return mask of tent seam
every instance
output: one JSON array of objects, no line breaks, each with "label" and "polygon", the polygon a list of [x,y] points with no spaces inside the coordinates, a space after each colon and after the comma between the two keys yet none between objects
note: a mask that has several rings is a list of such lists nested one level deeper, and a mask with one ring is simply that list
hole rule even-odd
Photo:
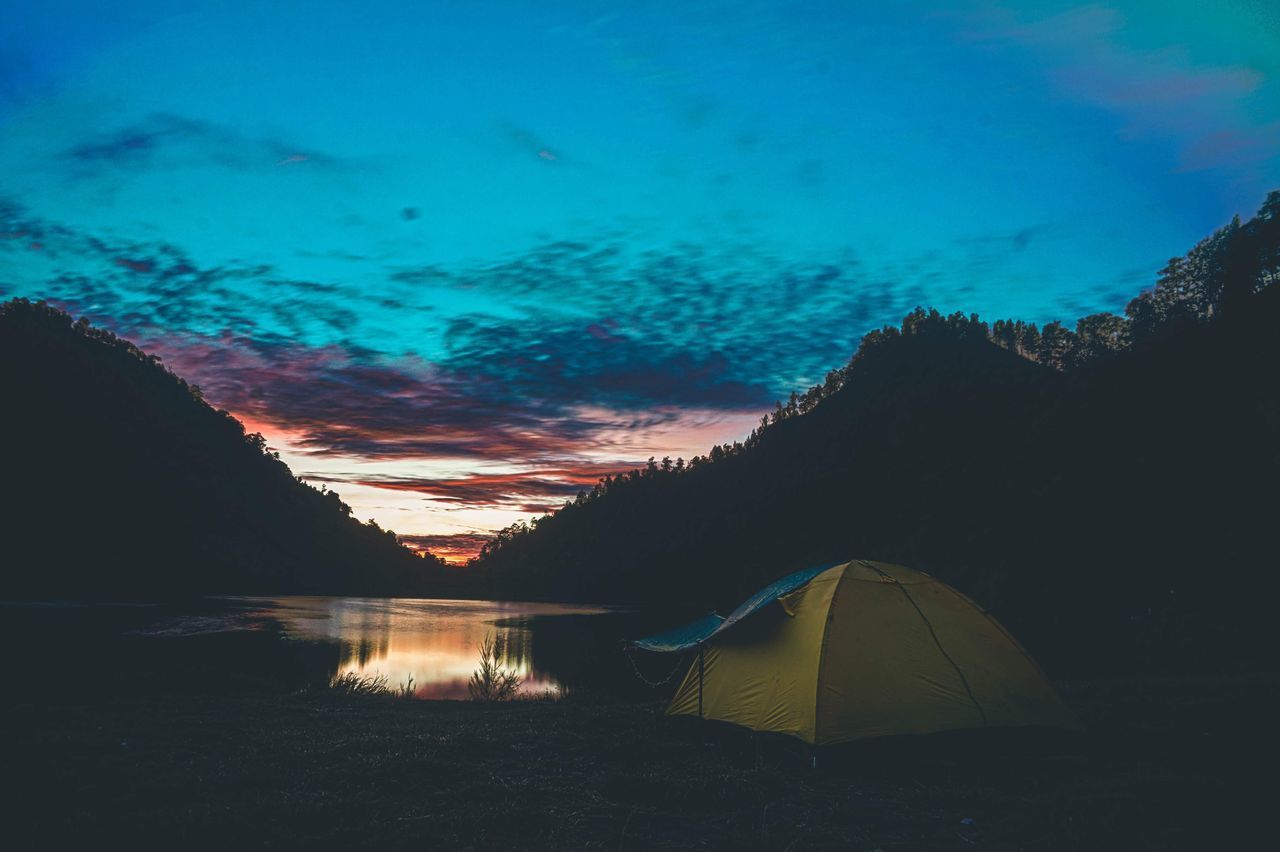
[{"label": "tent seam", "polygon": [[1014,647],[1033,668],[1036,672],[1047,680],[1049,679],[1039,664],[1019,641],[984,607],[978,604],[962,593],[946,584],[941,585],[965,603],[979,611],[988,622],[993,625],[1008,642]]},{"label": "tent seam", "polygon": [[967,695],[982,719],[983,727],[989,727],[989,722],[984,709],[978,701],[972,690],[967,678],[956,662],[947,652],[936,633],[932,624],[914,599],[903,585],[883,571],[864,560],[858,560],[861,564],[879,574],[884,578],[898,587],[925,624],[938,650],[952,667],[960,679]]},{"label": "tent seam", "polygon": [[835,604],[848,571],[848,564],[836,580],[836,585],[829,600],[820,646],[818,662],[815,680],[814,713],[814,728],[813,743],[815,747],[820,744],[819,729],[820,712],[823,678],[829,633],[835,610]]}]

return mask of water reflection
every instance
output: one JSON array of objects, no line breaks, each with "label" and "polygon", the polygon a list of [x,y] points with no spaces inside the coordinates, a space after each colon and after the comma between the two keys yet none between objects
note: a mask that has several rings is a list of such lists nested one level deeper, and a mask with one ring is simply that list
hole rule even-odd
[{"label": "water reflection", "polygon": [[336,676],[353,673],[362,677],[385,676],[393,689],[412,681],[414,694],[422,699],[467,699],[467,683],[479,660],[478,646],[488,633],[503,638],[503,666],[521,675],[520,695],[558,694],[562,684],[535,663],[529,620],[544,616],[587,615],[607,612],[600,608],[552,604],[406,599],[283,597],[266,599],[242,599],[254,615],[278,621],[291,639],[336,641],[341,650]]}]

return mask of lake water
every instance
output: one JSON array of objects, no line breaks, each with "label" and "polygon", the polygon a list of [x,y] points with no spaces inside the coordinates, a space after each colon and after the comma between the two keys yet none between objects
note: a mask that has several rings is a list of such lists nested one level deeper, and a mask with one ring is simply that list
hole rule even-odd
[{"label": "lake water", "polygon": [[637,635],[630,614],[606,608],[567,604],[309,596],[260,598],[217,598],[177,605],[135,604],[0,604],[0,636],[9,648],[24,647],[30,668],[50,675],[50,682],[129,684],[138,689],[257,689],[265,685],[291,689],[324,682],[349,673],[364,677],[384,677],[392,690],[410,682],[415,696],[426,699],[467,699],[467,684],[479,661],[479,644],[489,635],[503,640],[503,666],[521,676],[520,693],[527,696],[559,695],[567,688],[599,685],[609,680],[623,684],[633,675],[620,650],[623,635]]},{"label": "lake water", "polygon": [[571,605],[437,600],[285,597],[243,601],[250,606],[248,617],[268,616],[279,620],[289,638],[305,640],[332,640],[343,649],[335,675],[384,676],[393,689],[412,682],[414,693],[420,698],[459,699],[468,697],[467,684],[479,661],[479,645],[489,634],[500,640],[504,652],[501,665],[521,677],[519,691],[525,695],[558,694],[564,685],[550,672],[538,666],[533,651],[533,619],[574,615],[601,615],[608,610]]}]

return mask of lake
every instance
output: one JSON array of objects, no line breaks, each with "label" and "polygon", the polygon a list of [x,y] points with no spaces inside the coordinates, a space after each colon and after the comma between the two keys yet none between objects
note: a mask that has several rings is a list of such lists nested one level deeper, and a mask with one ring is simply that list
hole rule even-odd
[{"label": "lake", "polygon": [[602,607],[549,603],[297,596],[211,598],[178,604],[0,603],[0,638],[34,676],[32,683],[48,683],[48,688],[215,691],[307,688],[349,673],[364,677],[384,677],[392,690],[411,682],[414,696],[425,699],[466,699],[468,680],[480,661],[478,647],[488,634],[503,640],[503,666],[520,674],[520,695],[558,697],[568,689],[627,686],[634,673],[621,650],[621,639],[639,631],[634,614]]},{"label": "lake", "polygon": [[243,599],[249,622],[261,617],[278,619],[289,639],[334,641],[343,649],[335,675],[384,676],[393,689],[412,682],[413,693],[421,698],[458,699],[468,698],[467,684],[478,663],[478,646],[489,634],[500,640],[504,650],[502,666],[521,675],[520,692],[526,695],[557,694],[565,687],[550,671],[537,665],[533,651],[533,619],[540,618],[607,614],[605,609],[570,605],[446,600],[284,597],[268,599]]}]

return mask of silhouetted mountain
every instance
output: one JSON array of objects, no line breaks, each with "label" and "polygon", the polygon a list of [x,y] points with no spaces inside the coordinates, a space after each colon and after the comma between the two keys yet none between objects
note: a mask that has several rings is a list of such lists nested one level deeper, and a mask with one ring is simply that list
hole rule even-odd
[{"label": "silhouetted mountain", "polygon": [[853,557],[899,562],[933,573],[976,598],[1055,669],[1247,664],[1270,653],[1268,609],[1276,582],[1275,486],[1280,472],[1280,335],[1280,206],[1280,193],[1271,193],[1256,220],[1232,223],[1165,268],[1156,287],[1132,301],[1124,317],[1102,314],[1081,319],[1074,332],[1054,322],[1042,329],[1023,322],[982,323],[977,317],[916,310],[900,326],[870,333],[848,366],[832,372],[823,385],[780,405],[745,442],[720,447],[691,463],[651,460],[647,469],[608,478],[553,515],[502,531],[473,564],[493,595],[704,607],[730,607],[766,582],[800,567]]},{"label": "silhouetted mountain", "polygon": [[0,444],[4,449],[1,596],[151,598],[210,593],[442,594],[452,588],[457,575],[433,557],[418,557],[397,543],[393,533],[355,520],[335,492],[321,492],[297,480],[257,434],[247,435],[237,419],[204,403],[200,393],[130,343],[46,305],[17,300],[0,305]]}]

